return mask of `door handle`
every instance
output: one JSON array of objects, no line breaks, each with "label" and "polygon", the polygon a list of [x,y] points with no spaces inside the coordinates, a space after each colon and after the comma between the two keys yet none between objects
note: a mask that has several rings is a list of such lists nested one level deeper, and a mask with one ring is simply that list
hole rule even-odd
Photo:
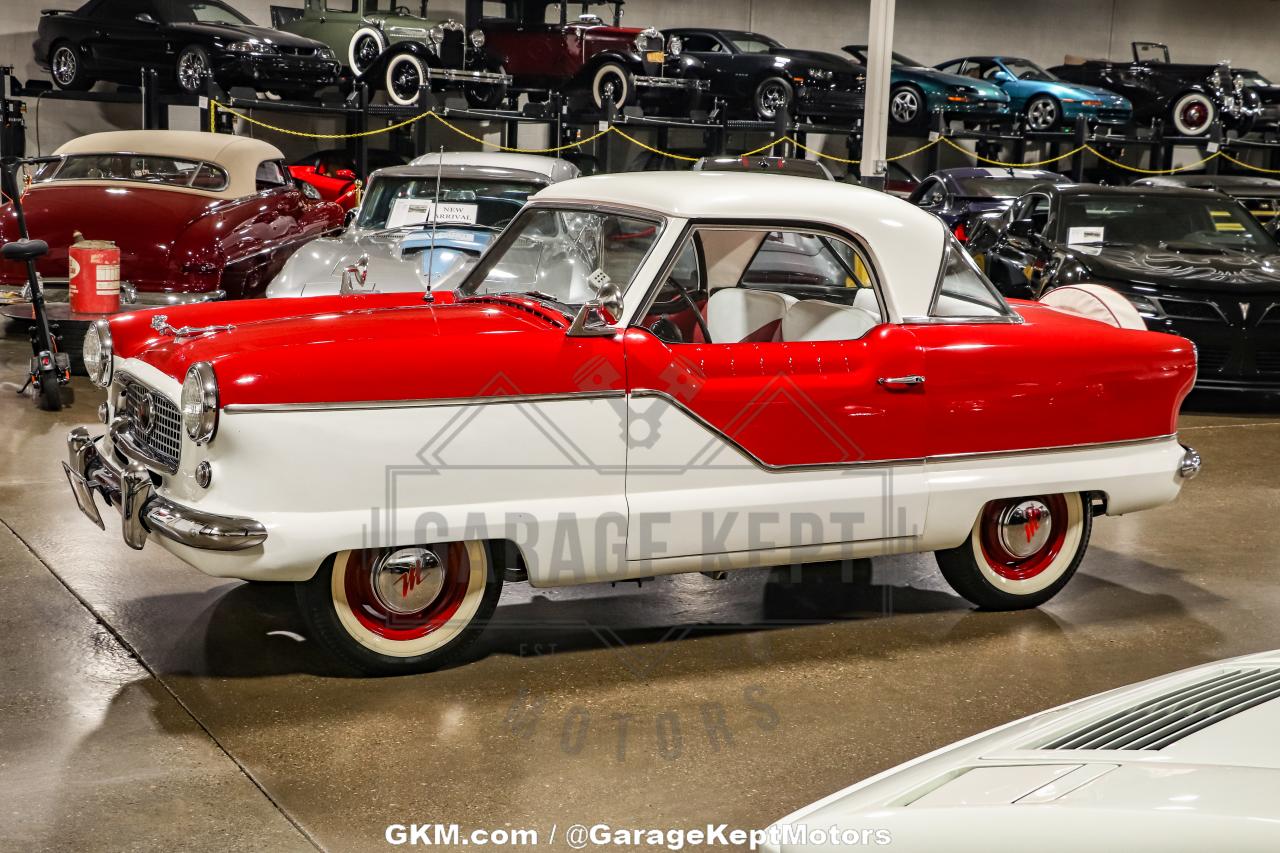
[{"label": "door handle", "polygon": [[877,380],[879,385],[889,387],[901,387],[921,385],[925,382],[925,376],[915,374],[898,377],[882,377]]}]

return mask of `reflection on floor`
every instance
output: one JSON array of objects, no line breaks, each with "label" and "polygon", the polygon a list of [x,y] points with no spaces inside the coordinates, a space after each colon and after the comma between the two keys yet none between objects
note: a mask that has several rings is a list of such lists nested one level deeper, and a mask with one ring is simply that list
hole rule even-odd
[{"label": "reflection on floor", "polygon": [[[4,390],[0,402],[0,579],[10,599],[0,618],[0,849],[137,849],[380,850],[387,823],[443,822],[472,827],[590,824],[759,826],[859,778],[965,735],[1070,699],[1195,663],[1280,646],[1280,591],[1274,581],[1280,527],[1258,521],[1277,507],[1275,472],[1280,469],[1280,416],[1184,416],[1183,436],[1205,456],[1205,471],[1170,508],[1097,523],[1093,548],[1069,589],[1042,610],[1007,614],[975,613],[947,590],[927,556],[884,560],[793,580],[786,571],[746,571],[718,581],[697,574],[634,584],[545,591],[510,585],[494,623],[467,665],[427,676],[366,681],[331,664],[307,638],[286,586],[230,583],[203,577],[154,546],[136,553],[78,516],[58,466],[67,429],[92,420],[99,394],[79,381],[75,408],[50,416]],[[0,379],[19,379],[24,355],[13,337],[0,341]]]}]

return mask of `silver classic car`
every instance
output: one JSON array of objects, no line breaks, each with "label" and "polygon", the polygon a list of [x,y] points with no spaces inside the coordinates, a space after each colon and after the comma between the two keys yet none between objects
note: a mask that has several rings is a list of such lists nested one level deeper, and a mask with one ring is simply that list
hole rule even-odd
[{"label": "silver classic car", "polygon": [[399,292],[450,288],[475,262],[493,238],[523,206],[528,197],[546,186],[579,176],[579,169],[567,161],[545,156],[490,152],[454,152],[426,155],[408,165],[375,171],[351,225],[339,236],[311,241],[294,254],[266,290],[267,297],[292,297],[361,292]]}]

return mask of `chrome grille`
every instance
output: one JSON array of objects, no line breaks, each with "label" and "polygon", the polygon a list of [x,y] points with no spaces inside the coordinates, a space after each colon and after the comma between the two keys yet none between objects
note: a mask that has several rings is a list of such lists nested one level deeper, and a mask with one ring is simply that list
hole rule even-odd
[{"label": "chrome grille", "polygon": [[1038,748],[1052,750],[1158,750],[1244,711],[1280,697],[1280,669],[1258,668],[1245,670],[1228,670],[1167,692],[1057,737]]},{"label": "chrome grille", "polygon": [[181,413],[177,406],[164,395],[130,377],[124,377],[121,381],[121,387],[117,412],[128,416],[133,423],[135,438],[165,462],[176,469],[180,460],[182,427]]}]

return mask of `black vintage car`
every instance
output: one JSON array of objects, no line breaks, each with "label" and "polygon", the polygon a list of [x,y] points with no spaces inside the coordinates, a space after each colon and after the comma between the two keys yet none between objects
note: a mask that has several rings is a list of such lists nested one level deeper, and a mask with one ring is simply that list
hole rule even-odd
[{"label": "black vintage car", "polygon": [[221,87],[247,86],[285,96],[308,95],[337,81],[339,66],[332,51],[320,42],[255,25],[249,18],[219,0],[90,0],[75,11],[43,10],[32,52],[38,64],[50,71],[55,85],[64,90],[87,90],[98,80],[137,84],[143,67],[162,71],[162,84],[189,93],[201,93],[210,74]]},{"label": "black vintage car", "polygon": [[805,116],[823,120],[848,120],[862,114],[865,98],[865,78],[861,67],[837,55],[823,52],[788,48],[766,35],[742,31],[700,28],[679,28],[667,30],[668,37],[680,39],[684,52],[701,60],[711,83],[712,94],[724,98],[729,109],[750,118],[771,121],[784,106],[794,116]]},{"label": "black vintage car", "polygon": [[1079,184],[1043,184],[1024,194],[996,224],[971,238],[969,248],[998,288],[1008,296],[1037,298],[1056,287],[1087,282],[1105,285],[1122,293],[1142,315],[1149,329],[1182,335],[1197,344],[1199,365],[1197,389],[1258,392],[1280,399],[1280,246],[1239,201],[1213,191],[1170,187],[1107,187]]},{"label": "black vintage car", "polygon": [[1215,119],[1227,130],[1236,130],[1241,136],[1253,129],[1263,111],[1263,99],[1255,88],[1246,84],[1249,75],[1257,76],[1256,72],[1233,69],[1227,64],[1171,64],[1168,46],[1152,42],[1132,42],[1132,62],[1093,60],[1064,64],[1049,71],[1067,81],[1105,88],[1127,97],[1132,102],[1135,120],[1148,122],[1160,118],[1168,123],[1167,134],[1191,137],[1206,135]]},{"label": "black vintage car", "polygon": [[1231,174],[1178,174],[1147,177],[1134,181],[1132,186],[1165,186],[1215,190],[1238,200],[1261,222],[1273,230],[1280,222],[1276,219],[1280,212],[1280,180],[1258,176]]}]

